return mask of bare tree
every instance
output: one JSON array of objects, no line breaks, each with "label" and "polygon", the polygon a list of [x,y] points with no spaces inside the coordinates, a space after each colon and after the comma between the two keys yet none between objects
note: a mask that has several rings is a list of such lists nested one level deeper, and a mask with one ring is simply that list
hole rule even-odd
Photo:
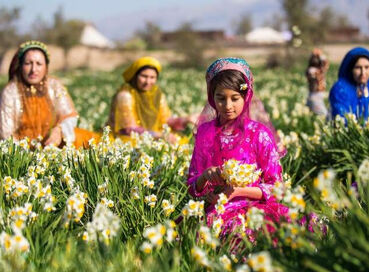
[{"label": "bare tree", "polygon": [[146,42],[148,49],[154,49],[160,46],[161,35],[162,33],[160,26],[156,24],[153,22],[148,21],[145,25],[144,29],[137,31],[136,35]]},{"label": "bare tree", "polygon": [[54,14],[54,18],[53,27],[47,28],[44,34],[44,38],[47,42],[56,44],[60,46],[67,52],[70,48],[79,43],[82,31],[85,24],[83,21],[75,19],[67,20],[64,18],[63,9],[59,8]]},{"label": "bare tree", "polygon": [[283,27],[284,22],[284,18],[279,13],[275,13],[262,24],[265,26],[269,26],[276,30],[281,31]]},{"label": "bare tree", "polygon": [[237,35],[244,35],[248,33],[252,30],[252,16],[250,15],[243,15],[240,19],[236,24],[236,31],[235,31]]},{"label": "bare tree", "polygon": [[[79,44],[82,31],[85,24],[83,21],[75,19],[70,20],[66,20],[63,13],[63,9],[61,7],[54,13],[54,18],[53,25],[49,26],[43,22],[39,22],[37,30],[39,39],[47,43],[54,44],[61,46],[64,50],[66,55],[71,48],[76,45]],[[66,63],[66,69],[68,64]]]},{"label": "bare tree", "polygon": [[306,24],[306,21],[308,17],[308,10],[307,12],[308,4],[308,0],[281,0],[283,10],[285,14],[285,18],[288,25],[291,29],[295,25],[300,27],[300,28]]},{"label": "bare tree", "polygon": [[47,23],[41,15],[38,15],[31,25],[32,33],[30,33],[30,35],[33,39],[38,40],[43,40],[44,42],[45,34],[45,30],[46,32],[48,28],[48,24]]},{"label": "bare tree", "polygon": [[182,65],[190,67],[203,67],[205,64],[205,57],[204,55],[206,47],[206,44],[202,37],[195,32],[191,23],[185,22],[180,26],[176,32],[175,43],[175,47],[176,51],[184,56],[184,60]]}]

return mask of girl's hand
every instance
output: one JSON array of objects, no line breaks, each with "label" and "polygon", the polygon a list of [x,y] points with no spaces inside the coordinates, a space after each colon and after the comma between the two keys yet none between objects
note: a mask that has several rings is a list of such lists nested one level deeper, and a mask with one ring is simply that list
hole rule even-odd
[{"label": "girl's hand", "polygon": [[219,196],[218,195],[213,193],[214,192],[210,192],[210,193],[206,195],[205,199],[207,203],[214,205],[216,204],[219,198]]},{"label": "girl's hand", "polygon": [[162,133],[160,132],[153,131],[149,131],[149,132],[154,139],[158,139],[162,137]]},{"label": "girl's hand", "polygon": [[51,145],[58,146],[61,144],[62,140],[62,131],[60,126],[55,126],[51,131],[50,135],[47,139],[45,143],[45,146]]},{"label": "girl's hand", "polygon": [[170,133],[168,139],[169,143],[174,144],[178,141],[178,139],[176,135],[172,133]]},{"label": "girl's hand", "polygon": [[227,195],[228,199],[229,200],[230,200],[236,197],[243,197],[247,199],[254,200],[259,200],[263,197],[261,189],[257,187],[235,187],[228,185],[224,186],[224,187],[222,192]]},{"label": "girl's hand", "polygon": [[221,175],[222,172],[220,168],[218,167],[210,167],[203,172],[202,177],[205,181],[209,181],[212,185],[222,185],[220,186],[226,185],[225,181]]},{"label": "girl's hand", "polygon": [[235,197],[235,195],[237,188],[234,188],[234,187],[230,185],[226,185],[225,187],[224,185],[223,193],[227,196],[228,200],[230,200]]},{"label": "girl's hand", "polygon": [[197,121],[200,115],[201,114],[195,113],[197,114],[192,114],[187,117],[188,122],[192,124],[196,124]]},{"label": "girl's hand", "polygon": [[173,117],[169,120],[168,121],[168,125],[175,131],[183,131],[186,127],[188,122],[187,118],[183,117]]}]

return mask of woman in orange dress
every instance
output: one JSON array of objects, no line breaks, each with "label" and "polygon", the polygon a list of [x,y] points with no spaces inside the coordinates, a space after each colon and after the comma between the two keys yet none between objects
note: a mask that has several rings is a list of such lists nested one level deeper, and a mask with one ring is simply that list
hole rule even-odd
[{"label": "woman in orange dress", "polygon": [[58,79],[48,76],[48,68],[50,57],[46,45],[37,41],[28,41],[21,45],[12,60],[9,70],[9,78],[8,83],[0,94],[0,139],[7,139],[11,137],[17,140],[27,137],[31,140],[40,138],[43,145],[52,145],[60,147],[67,143],[72,143],[77,147],[88,145],[88,140],[97,136],[95,133],[76,128],[78,115],[73,103],[66,89]]}]

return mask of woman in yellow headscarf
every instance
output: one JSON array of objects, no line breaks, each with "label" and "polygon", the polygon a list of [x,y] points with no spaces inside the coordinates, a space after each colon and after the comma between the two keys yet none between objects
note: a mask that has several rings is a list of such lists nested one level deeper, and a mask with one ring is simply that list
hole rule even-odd
[{"label": "woman in yellow headscarf", "polygon": [[108,124],[111,128],[115,136],[128,135],[132,132],[136,132],[141,133],[148,130],[155,138],[161,137],[161,132],[163,124],[168,124],[174,131],[183,130],[191,118],[175,118],[171,117],[171,113],[166,101],[165,96],[156,83],[159,75],[162,69],[159,61],[151,57],[141,57],[133,63],[124,71],[123,76],[125,82],[118,91],[113,98],[109,118]]},{"label": "woman in yellow headscarf", "polygon": [[78,114],[70,97],[66,89],[58,79],[48,76],[48,66],[50,61],[50,57],[46,45],[38,41],[29,41],[20,45],[20,46],[13,58],[9,70],[9,79],[8,83],[2,91],[0,95],[0,139],[6,139],[10,137],[17,140],[27,137],[29,139],[41,139],[43,145],[48,145],[61,146],[67,143],[72,143],[77,147],[88,145],[88,140],[97,136],[96,134],[82,129],[76,128]]}]

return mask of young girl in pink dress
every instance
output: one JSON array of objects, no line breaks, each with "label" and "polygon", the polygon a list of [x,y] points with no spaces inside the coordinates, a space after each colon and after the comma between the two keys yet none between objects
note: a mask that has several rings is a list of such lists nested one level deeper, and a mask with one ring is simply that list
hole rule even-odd
[{"label": "young girl in pink dress", "polygon": [[[223,232],[233,230],[242,223],[237,215],[244,215],[252,206],[263,210],[266,219],[277,223],[282,216],[286,216],[289,208],[277,202],[271,194],[271,189],[276,181],[282,181],[282,168],[279,160],[280,158],[272,131],[268,126],[250,119],[249,109],[253,94],[253,77],[248,64],[243,59],[233,58],[217,59],[208,69],[206,74],[208,102],[200,117],[196,134],[194,150],[189,171],[188,184],[190,194],[196,198],[204,197],[207,203],[206,213],[207,225],[212,225],[213,221],[221,217],[223,221]],[[255,182],[246,187],[235,187],[227,185],[221,174],[223,164],[230,159],[234,159],[242,163],[251,164],[256,164],[258,169],[262,171],[261,177]],[[220,192],[228,196],[228,202],[225,206],[225,212],[219,216],[215,208]],[[269,230],[273,230],[271,226],[267,226]]]}]

